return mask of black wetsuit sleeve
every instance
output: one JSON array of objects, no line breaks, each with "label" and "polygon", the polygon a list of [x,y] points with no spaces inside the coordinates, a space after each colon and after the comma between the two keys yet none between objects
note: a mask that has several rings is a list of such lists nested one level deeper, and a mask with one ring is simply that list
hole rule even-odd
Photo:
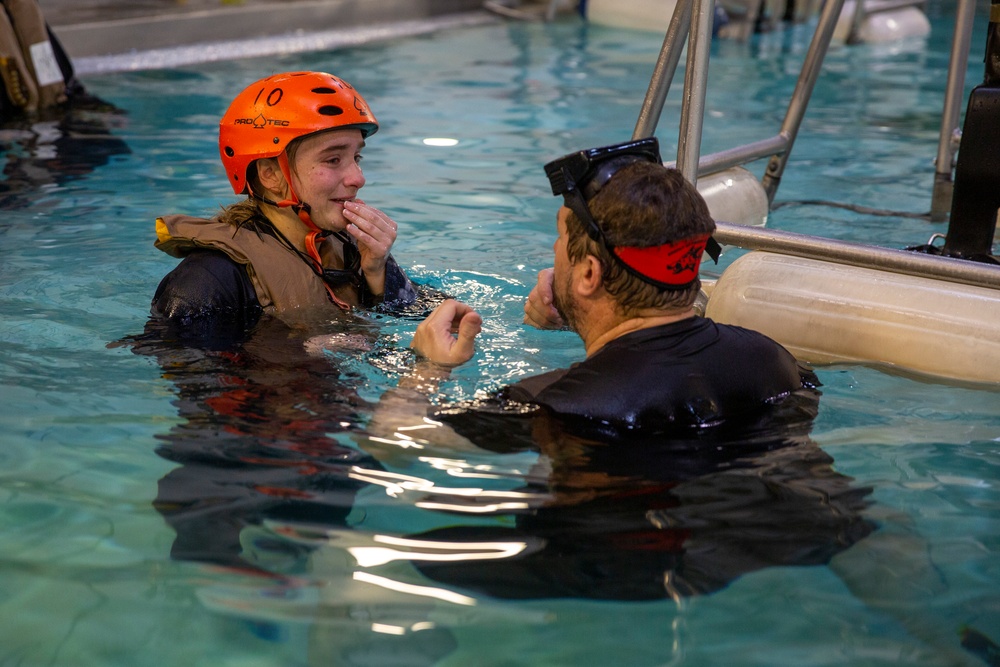
[{"label": "black wetsuit sleeve", "polygon": [[210,250],[197,250],[186,256],[179,265],[162,279],[152,300],[151,313],[153,317],[170,324],[177,334],[185,338],[222,341],[242,338],[259,320],[263,313],[252,284],[245,268],[221,252]]},{"label": "black wetsuit sleeve", "polygon": [[387,260],[386,267],[384,291],[383,295],[379,297],[372,295],[365,289],[362,296],[363,305],[367,307],[377,306],[379,311],[392,312],[396,309],[412,304],[416,301],[417,295],[416,289],[394,258],[390,255]]}]

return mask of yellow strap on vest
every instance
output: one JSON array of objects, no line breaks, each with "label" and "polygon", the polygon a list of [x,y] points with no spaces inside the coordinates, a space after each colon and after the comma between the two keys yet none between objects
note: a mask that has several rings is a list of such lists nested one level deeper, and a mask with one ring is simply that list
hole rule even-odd
[{"label": "yellow strap on vest", "polygon": [[35,111],[38,106],[38,91],[31,74],[23,58],[18,37],[5,11],[0,13],[0,75],[9,100],[15,107],[28,111]]},{"label": "yellow strap on vest", "polygon": [[157,217],[155,226],[157,238],[157,242],[161,244],[169,242],[173,238],[165,222],[162,217]]}]

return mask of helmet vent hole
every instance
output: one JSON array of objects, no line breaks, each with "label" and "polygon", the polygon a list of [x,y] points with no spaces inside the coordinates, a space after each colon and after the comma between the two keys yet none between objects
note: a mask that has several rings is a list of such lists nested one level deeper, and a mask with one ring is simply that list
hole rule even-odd
[{"label": "helmet vent hole", "polygon": [[333,105],[323,105],[317,110],[320,115],[329,116],[337,116],[341,115],[345,112],[341,107]]},{"label": "helmet vent hole", "polygon": [[311,93],[312,92],[316,94],[331,94],[335,95],[339,92],[337,89],[326,87],[317,87],[312,89]]},{"label": "helmet vent hole", "polygon": [[226,146],[224,150],[226,155],[231,158],[235,155],[235,152],[233,148],[229,146]]}]

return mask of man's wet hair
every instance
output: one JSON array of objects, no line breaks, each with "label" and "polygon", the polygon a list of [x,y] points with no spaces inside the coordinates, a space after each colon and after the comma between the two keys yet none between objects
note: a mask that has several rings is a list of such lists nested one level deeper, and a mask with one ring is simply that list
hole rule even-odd
[{"label": "man's wet hair", "polygon": [[[588,203],[591,213],[610,243],[616,246],[647,247],[660,245],[714,232],[715,223],[704,200],[696,188],[679,171],[651,162],[641,161],[622,167]],[[588,236],[581,221],[572,210],[567,217],[567,254],[574,263],[591,254],[602,262],[604,287],[615,300],[622,314],[628,316],[645,309],[685,310],[693,304],[702,286],[699,279],[680,289],[667,289],[649,283],[630,273],[611,257],[605,247]]]}]

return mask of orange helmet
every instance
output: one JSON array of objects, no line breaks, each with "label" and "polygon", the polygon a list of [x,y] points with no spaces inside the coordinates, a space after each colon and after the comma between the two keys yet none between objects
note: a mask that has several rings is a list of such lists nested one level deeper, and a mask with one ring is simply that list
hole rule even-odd
[{"label": "orange helmet", "polygon": [[358,128],[365,138],[378,130],[378,123],[362,96],[347,82],[331,74],[320,72],[291,72],[269,76],[250,85],[235,98],[220,122],[219,148],[222,161],[235,194],[248,193],[246,178],[248,166],[257,159],[282,155],[291,140],[316,132],[331,129]]}]

